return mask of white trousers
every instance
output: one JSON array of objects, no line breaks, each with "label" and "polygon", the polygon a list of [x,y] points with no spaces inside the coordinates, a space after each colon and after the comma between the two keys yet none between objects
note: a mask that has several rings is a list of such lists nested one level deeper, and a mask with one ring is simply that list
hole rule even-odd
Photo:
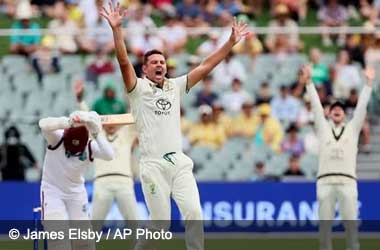
[{"label": "white trousers", "polygon": [[63,231],[65,238],[62,240],[59,239],[55,240],[48,240],[48,246],[49,250],[95,250],[95,242],[91,240],[69,240],[69,228],[74,229],[88,230],[92,228],[89,220],[88,209],[87,193],[85,192],[80,193],[69,198],[62,197],[55,192],[48,190],[41,190],[41,197],[42,217],[44,230],[54,232]]},{"label": "white trousers", "polygon": [[320,235],[320,250],[332,250],[331,229],[335,217],[335,213],[336,203],[338,202],[339,211],[346,230],[346,245],[348,250],[359,250],[360,248],[358,237],[357,221],[358,215],[358,194],[356,181],[352,180],[345,183],[325,183],[317,182],[317,196],[319,205]]},{"label": "white trousers", "polygon": [[[193,168],[193,162],[189,157],[182,153],[175,153],[161,158],[140,160],[140,177],[145,200],[150,213],[151,221],[151,228],[157,230],[163,229],[167,230],[170,226],[171,212],[171,197],[173,198],[185,220],[185,231],[186,246],[188,250],[204,250],[204,241],[202,217],[202,212],[198,189],[194,176],[192,172]],[[154,244],[150,244],[145,242],[139,241],[135,249],[155,249]]]},{"label": "white trousers", "polygon": [[137,225],[138,215],[137,203],[135,195],[133,179],[125,176],[107,176],[96,179],[94,182],[94,192],[93,199],[92,220],[96,220],[96,223],[100,223],[96,228],[96,230],[100,229],[112,205],[113,201],[115,201],[124,219],[135,224],[128,226],[133,226]]}]

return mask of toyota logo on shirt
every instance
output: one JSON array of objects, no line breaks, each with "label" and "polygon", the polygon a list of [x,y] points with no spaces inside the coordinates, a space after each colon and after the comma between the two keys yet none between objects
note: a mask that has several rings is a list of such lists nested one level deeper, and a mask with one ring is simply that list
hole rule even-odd
[{"label": "toyota logo on shirt", "polygon": [[162,99],[158,99],[156,102],[156,104],[157,108],[158,108],[163,111],[166,111],[170,109],[172,105],[168,100],[164,99],[160,98]]}]

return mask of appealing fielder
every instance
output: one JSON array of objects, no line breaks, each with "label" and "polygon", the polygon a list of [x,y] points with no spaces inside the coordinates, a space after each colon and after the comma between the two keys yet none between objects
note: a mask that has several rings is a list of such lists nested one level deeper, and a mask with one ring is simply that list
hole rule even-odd
[{"label": "appealing fielder", "polygon": [[[153,50],[145,53],[143,65],[144,78],[137,78],[133,66],[129,60],[123,36],[121,25],[126,15],[126,11],[121,11],[119,2],[116,7],[109,3],[109,9],[103,8],[100,14],[107,19],[113,31],[116,51],[124,82],[136,123],[141,153],[140,166],[140,177],[144,195],[152,221],[151,227],[158,230],[163,228],[167,230],[169,222],[161,224],[157,221],[169,221],[171,213],[170,196],[174,199],[186,222],[186,243],[187,249],[203,249],[203,236],[202,213],[197,185],[192,172],[193,166],[193,161],[182,152],[182,147],[180,125],[180,96],[187,93],[192,87],[210,73],[210,71],[226,57],[236,43],[249,34],[246,30],[247,25],[241,22],[234,21],[230,38],[223,46],[208,57],[198,66],[189,73],[180,77],[169,79],[165,78],[167,71],[166,60],[161,51]],[[140,241],[135,249],[147,249],[147,244],[153,243]]]},{"label": "appealing fielder", "polygon": [[325,118],[322,106],[315,88],[310,78],[310,67],[306,66],[301,70],[302,79],[306,85],[307,93],[309,94],[315,118],[315,123],[320,144],[319,153],[319,168],[317,180],[317,197],[319,205],[320,235],[320,250],[332,250],[331,235],[331,227],[335,217],[335,205],[338,200],[340,215],[344,222],[347,235],[347,249],[352,250],[359,250],[359,244],[357,232],[358,202],[358,196],[356,176],[356,164],[360,131],[363,125],[366,115],[368,103],[370,99],[375,73],[374,69],[370,68],[365,71],[367,82],[362,91],[355,111],[352,120],[348,122],[345,121],[345,116],[344,105],[338,101],[331,105],[329,113],[329,121]]},{"label": "appealing fielder", "polygon": [[[46,152],[43,168],[41,188],[41,196],[42,218],[46,230],[54,231],[61,228],[66,229],[62,222],[57,223],[51,221],[74,220],[88,220],[87,205],[87,193],[84,184],[83,174],[90,165],[94,158],[99,158],[105,160],[112,160],[114,156],[112,147],[101,133],[101,123],[99,115],[95,112],[91,112],[75,111],[68,117],[52,117],[44,118],[39,121],[39,125],[48,144],[48,148]],[[49,249],[70,249],[70,240],[49,240]],[[73,244],[73,249],[94,249],[94,242],[86,241],[75,241]],[[78,226],[90,227],[89,223],[83,222]],[[89,132],[91,133],[93,140],[89,140]]]},{"label": "appealing fielder", "polygon": [[[120,127],[116,126],[103,126],[106,138],[111,145],[115,153],[115,158],[111,161],[105,161],[101,159],[95,159],[95,173],[93,203],[92,216],[92,220],[96,220],[100,227],[108,212],[114,199],[124,219],[130,221],[135,224],[138,219],[137,207],[137,203],[134,190],[133,172],[131,166],[131,153],[133,145],[136,141],[137,135],[134,125]],[[89,107],[83,99],[84,87],[81,83],[75,85],[75,93],[80,109],[84,111],[88,111]]]}]

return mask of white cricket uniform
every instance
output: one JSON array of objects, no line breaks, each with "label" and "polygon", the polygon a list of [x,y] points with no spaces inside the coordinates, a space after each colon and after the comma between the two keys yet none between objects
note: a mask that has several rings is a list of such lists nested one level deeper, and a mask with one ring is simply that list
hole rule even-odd
[{"label": "white cricket uniform", "polygon": [[[136,125],[141,153],[140,166],[140,178],[144,195],[150,214],[152,221],[169,221],[171,218],[171,208],[170,197],[172,196],[179,208],[185,220],[199,221],[196,223],[189,223],[186,227],[186,241],[187,249],[203,249],[203,226],[199,223],[202,219],[202,213],[198,189],[192,172],[193,166],[193,161],[182,152],[182,143],[180,125],[180,98],[182,94],[186,93],[187,81],[187,74],[181,77],[170,79],[166,79],[162,89],[157,87],[155,83],[146,78],[138,78],[134,89],[127,94],[129,98],[133,115],[136,121]],[[164,228],[170,225],[166,224],[164,225],[154,225],[160,228]],[[139,243],[135,249],[140,249]]]},{"label": "white cricket uniform", "polygon": [[134,190],[134,186],[133,175],[131,167],[131,151],[132,145],[136,137],[135,128],[132,124],[129,126],[123,126],[111,137],[107,135],[107,138],[114,150],[115,154],[115,158],[111,161],[106,161],[99,159],[95,159],[95,173],[94,190],[93,203],[92,220],[104,220],[114,200],[116,203],[122,215],[125,220],[138,220],[137,203]]},{"label": "white cricket uniform", "polygon": [[[41,199],[42,215],[45,231],[65,231],[66,236],[65,240],[48,240],[49,249],[62,250],[72,249],[75,250],[86,250],[95,249],[95,243],[91,240],[79,240],[71,241],[67,239],[69,223],[74,228],[79,228],[86,229],[91,228],[90,223],[85,221],[89,219],[87,211],[87,193],[85,188],[83,175],[87,168],[95,157],[110,160],[113,158],[113,151],[111,146],[101,133],[97,138],[88,142],[85,150],[81,156],[66,156],[63,140],[64,129],[69,127],[68,118],[62,117],[60,118],[45,118],[40,121],[40,126],[43,134],[49,145],[45,155],[42,177],[41,190]],[[84,221],[74,225],[74,220]],[[61,222],[68,219],[70,223]]]},{"label": "white cricket uniform", "polygon": [[[115,201],[122,215],[125,220],[138,220],[137,202],[136,200],[134,188],[133,174],[131,166],[132,164],[131,150],[134,141],[137,136],[135,125],[121,126],[112,136],[106,135],[107,139],[112,146],[116,157],[111,161],[105,161],[101,159],[95,159],[95,173],[92,215],[92,220],[103,221],[106,217],[112,205],[113,201]],[[79,105],[81,110],[86,111],[90,111],[87,105],[83,100]]]},{"label": "white cricket uniform", "polygon": [[319,153],[319,166],[317,186],[317,196],[319,204],[319,217],[321,224],[320,228],[321,240],[321,249],[328,250],[332,249],[330,232],[331,230],[331,224],[335,217],[335,205],[338,200],[341,218],[346,222],[346,230],[348,234],[349,246],[349,250],[357,250],[359,247],[356,222],[358,214],[358,205],[357,201],[358,197],[356,177],[356,164],[358,149],[359,135],[365,119],[367,106],[370,99],[372,89],[368,86],[364,86],[352,120],[347,123],[343,123],[337,126],[331,121],[327,121],[324,116],[324,112],[317,93],[313,84],[308,84],[307,89],[315,116],[315,122],[317,130],[317,135],[320,140]]}]

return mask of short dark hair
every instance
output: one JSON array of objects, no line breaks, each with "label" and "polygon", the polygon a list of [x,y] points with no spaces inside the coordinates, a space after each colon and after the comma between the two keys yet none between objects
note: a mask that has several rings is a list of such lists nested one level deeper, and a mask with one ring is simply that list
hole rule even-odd
[{"label": "short dark hair", "polygon": [[157,54],[161,55],[165,57],[164,53],[162,51],[155,49],[151,50],[150,50],[146,52],[145,52],[143,60],[143,64],[145,65],[148,61],[148,58],[152,55]]}]

